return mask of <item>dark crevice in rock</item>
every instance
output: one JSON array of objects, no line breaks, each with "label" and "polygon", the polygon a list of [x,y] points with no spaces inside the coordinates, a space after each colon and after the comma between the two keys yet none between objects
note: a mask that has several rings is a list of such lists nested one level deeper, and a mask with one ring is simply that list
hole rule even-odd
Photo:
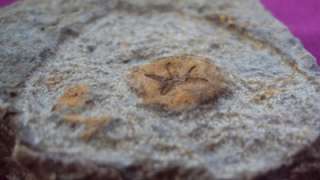
[{"label": "dark crevice in rock", "polygon": [[50,48],[44,48],[39,54],[39,58],[43,61],[49,57],[54,55],[55,54],[55,50]]},{"label": "dark crevice in rock", "polygon": [[16,131],[15,118],[17,114],[17,111],[9,107],[5,107],[3,106],[1,107],[0,108],[0,179],[10,180],[11,179],[19,179],[23,180],[26,179],[31,180],[32,178],[28,176],[27,178],[27,171],[16,162],[11,157],[12,152],[15,145],[16,137]]},{"label": "dark crevice in rock", "polygon": [[11,108],[9,107],[0,107],[0,148],[1,146],[0,153],[0,157],[5,157],[10,156],[10,154],[14,146],[15,142],[15,137],[16,133],[15,129],[15,118],[17,114],[17,112]]},{"label": "dark crevice in rock", "polygon": [[42,180],[50,179],[50,177],[56,177],[56,179],[72,179],[83,180],[90,179],[101,180],[106,179],[115,180],[119,180],[123,179],[121,175],[115,166],[105,165],[99,165],[92,161],[79,158],[59,153],[44,153],[33,149],[25,145],[17,144],[14,151],[13,158],[18,162],[24,167],[34,174],[37,179]]},{"label": "dark crevice in rock", "polygon": [[36,178],[46,180],[53,176],[54,176],[58,179],[70,179],[85,180],[89,179],[102,180],[106,179],[111,180],[169,180],[174,179],[179,180],[192,179],[211,180],[215,179],[211,173],[205,168],[197,167],[191,168],[184,167],[180,165],[170,165],[166,166],[160,165],[153,161],[148,160],[141,162],[137,162],[125,167],[114,164],[101,164],[88,160],[65,154],[57,153],[44,153],[33,149],[26,145],[18,144],[15,148],[14,155],[14,159],[34,174]]},{"label": "dark crevice in rock", "polygon": [[34,176],[18,163],[10,158],[0,158],[0,179],[3,180],[36,180]]},{"label": "dark crevice in rock", "polygon": [[98,46],[91,45],[89,45],[86,47],[89,53],[93,53],[97,47]]},{"label": "dark crevice in rock", "polygon": [[160,168],[154,165],[154,163],[150,162],[142,162],[144,163],[139,163],[132,165],[128,167],[123,170],[124,179],[127,180],[173,180],[171,179],[180,180],[184,180],[188,179],[192,180],[194,179],[209,180],[213,180],[215,179],[213,175],[205,168],[197,167],[199,168],[187,168],[183,167],[180,165],[170,165],[166,167]]},{"label": "dark crevice in rock", "polygon": [[292,162],[283,165],[266,173],[257,176],[254,180],[273,180],[277,179],[286,180],[316,180],[320,179],[320,153],[319,155],[320,149],[320,136],[314,143],[309,146],[306,147],[302,150],[292,157]]},{"label": "dark crevice in rock", "polygon": [[0,91],[0,99],[1,99],[6,102],[12,102],[16,100],[19,95],[19,93],[20,93],[18,88],[6,87],[2,87],[2,89]]},{"label": "dark crevice in rock", "polygon": [[62,44],[63,43],[70,38],[76,38],[78,37],[80,33],[78,28],[67,27],[63,27],[63,29],[62,27],[59,34],[58,43],[58,44]]}]

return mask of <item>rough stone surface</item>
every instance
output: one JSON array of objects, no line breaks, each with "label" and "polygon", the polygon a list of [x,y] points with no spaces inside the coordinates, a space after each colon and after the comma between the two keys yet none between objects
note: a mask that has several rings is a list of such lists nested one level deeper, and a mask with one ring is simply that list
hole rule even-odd
[{"label": "rough stone surface", "polygon": [[[15,117],[18,127],[17,141],[13,155],[14,159],[40,179],[174,179],[266,179],[271,178],[294,179],[320,175],[316,170],[319,166],[319,144],[320,122],[318,114],[320,110],[320,74],[314,58],[304,50],[299,41],[292,37],[286,28],[269,15],[256,0],[231,1],[219,0],[182,1],[112,0],[108,1],[98,0],[55,0],[26,0],[0,10],[0,108],[13,107],[18,112],[10,115]],[[206,57],[230,76],[230,93],[204,105],[200,105],[193,109],[173,114],[143,107],[139,103],[139,99],[127,84],[126,77],[131,68],[151,62],[156,58],[186,54]],[[64,118],[71,114],[80,117],[113,117],[88,142],[80,138],[86,128],[85,124],[72,126]],[[1,127],[7,127],[6,117],[0,113]],[[68,89],[77,86],[81,89],[64,96]],[[82,122],[95,118],[80,118]],[[11,150],[11,146],[5,152],[7,157]]]}]

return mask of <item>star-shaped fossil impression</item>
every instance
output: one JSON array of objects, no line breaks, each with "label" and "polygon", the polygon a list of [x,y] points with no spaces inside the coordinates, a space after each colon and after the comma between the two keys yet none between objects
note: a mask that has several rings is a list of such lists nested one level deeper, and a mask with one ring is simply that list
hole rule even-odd
[{"label": "star-shaped fossil impression", "polygon": [[176,111],[180,111],[192,108],[198,105],[209,101],[215,99],[224,93],[227,87],[226,79],[224,75],[218,67],[210,62],[210,60],[206,58],[197,56],[184,55],[182,56],[176,56],[166,57],[154,60],[152,63],[133,68],[129,73],[128,78],[129,85],[136,92],[138,96],[142,98],[145,105],[160,106],[167,110]]}]

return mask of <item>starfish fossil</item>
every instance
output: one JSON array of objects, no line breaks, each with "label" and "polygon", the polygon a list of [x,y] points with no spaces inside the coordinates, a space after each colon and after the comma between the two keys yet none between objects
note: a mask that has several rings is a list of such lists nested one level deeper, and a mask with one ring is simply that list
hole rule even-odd
[{"label": "starfish fossil", "polygon": [[196,68],[196,65],[192,66],[184,75],[180,76],[177,74],[172,73],[170,70],[170,68],[172,64],[169,61],[165,66],[165,68],[169,76],[167,77],[165,77],[153,74],[145,74],[146,77],[150,78],[159,82],[160,86],[159,90],[161,95],[165,95],[171,91],[174,87],[180,84],[182,84],[189,81],[203,81],[208,82],[208,80],[204,78],[198,77],[192,77],[191,75],[192,71]]}]

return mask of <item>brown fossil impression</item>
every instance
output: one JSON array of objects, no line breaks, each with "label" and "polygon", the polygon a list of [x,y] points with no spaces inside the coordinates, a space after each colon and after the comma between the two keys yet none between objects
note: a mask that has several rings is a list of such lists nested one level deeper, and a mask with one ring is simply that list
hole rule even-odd
[{"label": "brown fossil impression", "polygon": [[214,100],[225,92],[227,88],[227,82],[225,77],[221,70],[208,59],[200,56],[183,55],[181,56],[173,56],[157,59],[148,64],[133,68],[129,73],[128,77],[129,81],[129,86],[133,88],[137,95],[142,98],[143,104],[153,106],[159,106],[171,111],[180,111],[193,108],[200,104]]}]

